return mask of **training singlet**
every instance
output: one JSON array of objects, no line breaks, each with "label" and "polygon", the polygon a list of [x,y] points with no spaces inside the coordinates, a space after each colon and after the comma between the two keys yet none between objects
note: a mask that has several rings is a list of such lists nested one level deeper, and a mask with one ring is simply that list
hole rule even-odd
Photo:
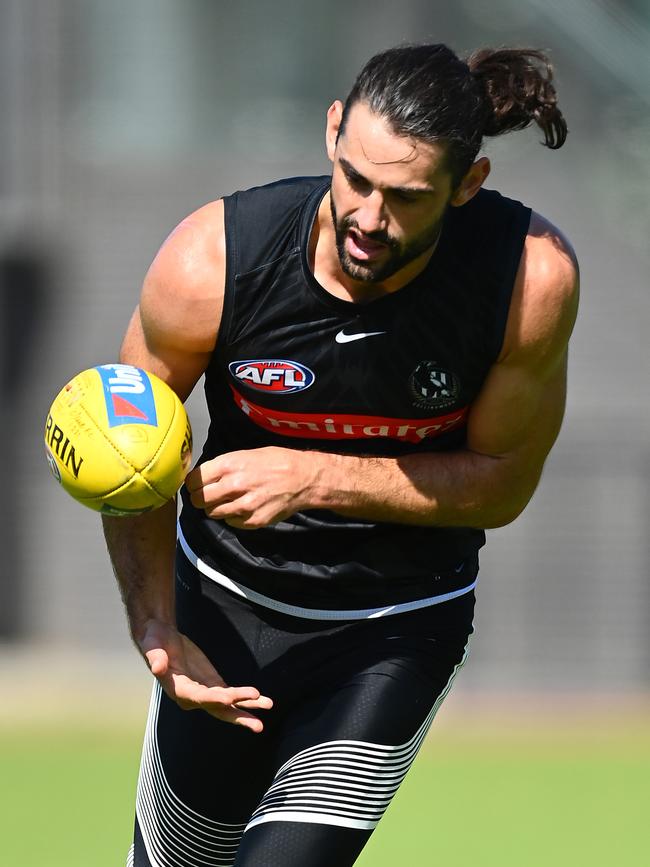
[{"label": "training singlet", "polygon": [[[447,209],[439,242],[426,269],[404,288],[361,305],[334,297],[317,282],[307,262],[310,235],[329,177],[288,179],[224,198],[227,259],[224,308],[217,343],[206,371],[205,390],[211,423],[200,463],[224,452],[270,445],[350,454],[395,456],[464,448],[468,411],[501,349],[513,285],[530,219],[530,209],[493,191],[480,191],[467,205]],[[305,510],[264,529],[241,530],[209,518],[192,506],[184,489],[180,528],[183,545],[212,570],[259,594],[290,605],[329,610],[369,609],[455,593],[469,586],[477,571],[477,552],[486,539],[482,529],[425,527],[351,519],[323,510]]]}]

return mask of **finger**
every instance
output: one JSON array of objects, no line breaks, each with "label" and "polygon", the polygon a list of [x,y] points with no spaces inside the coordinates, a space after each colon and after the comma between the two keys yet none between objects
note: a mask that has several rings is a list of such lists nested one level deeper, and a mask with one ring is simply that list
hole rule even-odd
[{"label": "finger", "polygon": [[212,501],[204,511],[207,517],[217,520],[222,520],[229,525],[239,529],[252,530],[272,525],[284,520],[293,513],[293,509],[279,508],[277,503],[270,500],[266,502],[259,498],[255,498],[246,494],[239,496],[233,494],[233,500],[218,505]]},{"label": "finger", "polygon": [[214,501],[211,497],[204,507],[204,511],[207,517],[217,520],[223,520],[234,526],[241,526],[252,519],[254,511],[249,504],[248,508],[242,500],[242,495],[233,492],[230,493]]},{"label": "finger", "polygon": [[256,700],[247,700],[236,702],[235,706],[239,708],[269,709],[273,708],[273,702],[271,698],[265,696],[261,696]]},{"label": "finger", "polygon": [[242,706],[247,702],[252,702],[251,706],[262,707],[272,706],[272,700],[269,698],[260,694],[259,690],[254,687],[226,687],[221,689],[215,688],[216,698],[231,706]]},{"label": "finger", "polygon": [[219,720],[233,724],[241,725],[256,732],[263,731],[263,722],[239,705],[246,704],[253,708],[269,709],[272,705],[272,699],[260,695],[256,688],[208,688],[195,683],[182,683],[180,677],[177,683],[174,697],[177,703],[185,710],[202,709]]},{"label": "finger", "polygon": [[264,725],[262,721],[255,717],[245,717],[240,715],[235,719],[235,724],[246,728],[255,733],[260,733],[264,730]]},{"label": "finger", "polygon": [[173,674],[171,679],[177,699],[195,704],[207,709],[211,706],[218,708],[228,708],[244,701],[257,701],[261,698],[259,691],[253,687],[231,687],[207,686],[190,679],[185,675]]},{"label": "finger", "polygon": [[[263,525],[253,522],[250,517],[238,517],[226,518],[224,517],[223,519],[228,525],[238,529],[247,530],[252,530],[257,529]],[[220,516],[211,515],[209,516],[219,520]]]},{"label": "finger", "polygon": [[190,493],[205,486],[205,485],[219,480],[221,476],[221,472],[219,466],[219,457],[205,462],[196,467],[188,473],[185,479],[185,484]]},{"label": "finger", "polygon": [[248,713],[237,708],[223,708],[220,710],[213,706],[204,708],[208,713],[221,721],[247,728],[255,733],[260,733],[264,727],[263,722],[258,718]]},{"label": "finger", "polygon": [[223,480],[217,480],[196,488],[190,492],[190,498],[193,505],[197,508],[203,508],[215,506],[220,506],[227,503],[240,496],[240,492],[235,492],[226,488]]},{"label": "finger", "polygon": [[230,525],[243,529],[254,529],[268,525],[279,517],[272,505],[265,504],[262,499],[249,491],[241,492],[234,490],[226,491],[222,489],[217,497],[207,496],[208,501],[204,511],[207,517],[217,520],[223,520]]},{"label": "finger", "polygon": [[169,663],[169,659],[165,650],[161,648],[155,648],[145,652],[144,656],[148,666],[153,675],[157,677],[163,677],[167,672]]},{"label": "finger", "polygon": [[[281,519],[277,517],[270,519],[260,517],[256,514],[252,514],[247,516],[239,517],[222,518],[228,525],[238,529],[250,531],[266,527],[278,522]],[[210,514],[209,517],[216,517]]]},{"label": "finger", "polygon": [[[218,690],[221,694],[229,692],[229,689],[213,688],[208,688],[192,682],[184,683],[188,678],[173,677],[160,682],[164,690],[182,709],[187,711],[201,709],[210,715],[221,721],[245,727],[256,733],[261,732],[264,727],[262,721],[234,703],[230,704],[215,700],[215,694]],[[272,705],[272,701],[267,697],[261,696],[257,699],[242,699],[242,704],[249,704],[254,707],[256,702],[260,702],[260,708],[267,709]],[[258,692],[246,688],[235,692]]]}]

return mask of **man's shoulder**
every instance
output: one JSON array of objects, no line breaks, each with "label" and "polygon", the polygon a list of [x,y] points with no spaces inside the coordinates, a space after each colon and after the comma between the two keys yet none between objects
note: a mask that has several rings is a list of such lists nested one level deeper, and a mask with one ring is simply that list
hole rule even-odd
[{"label": "man's shoulder", "polygon": [[523,261],[524,277],[542,293],[572,293],[576,291],[579,273],[578,260],[573,246],[565,233],[548,219],[533,210],[525,243],[525,250]]},{"label": "man's shoulder", "polygon": [[510,345],[516,344],[525,353],[543,360],[543,356],[559,345],[566,345],[576,318],[579,295],[579,270],[575,251],[565,234],[542,215],[533,211],[513,295],[512,319],[515,327],[510,332]]}]

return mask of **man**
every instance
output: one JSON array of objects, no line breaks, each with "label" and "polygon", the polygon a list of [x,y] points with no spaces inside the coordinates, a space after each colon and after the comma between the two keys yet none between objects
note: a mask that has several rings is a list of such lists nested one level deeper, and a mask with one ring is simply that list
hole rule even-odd
[{"label": "man", "polygon": [[186,480],[176,556],[175,504],[134,519],[105,519],[106,536],[135,642],[156,678],[140,773],[135,838],[128,862],[137,865],[280,865],[352,865],[402,780],[466,655],[483,530],[512,522],[529,501],[561,424],[565,401],[566,353],[577,304],[577,268],[571,247],[556,228],[519,203],[481,189],[491,165],[477,156],[483,137],[538,123],[550,147],[560,147],[567,133],[543,54],[525,50],[480,51],[464,63],[443,45],[394,48],[368,61],[347,100],[330,107],[326,132],[333,177],[291,179],[237,194],[203,207],[180,224],[161,248],[149,272],[122,347],[121,360],[153,370],[185,398],[204,371],[211,424],[203,455]]}]

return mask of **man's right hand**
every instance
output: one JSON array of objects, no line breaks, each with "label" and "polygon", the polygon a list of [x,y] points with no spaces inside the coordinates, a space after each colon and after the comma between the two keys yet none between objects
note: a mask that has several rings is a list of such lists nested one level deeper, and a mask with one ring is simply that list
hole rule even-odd
[{"label": "man's right hand", "polygon": [[148,620],[135,640],[152,673],[156,677],[165,693],[184,710],[203,710],[220,720],[245,727],[256,733],[263,731],[263,722],[245,709],[270,709],[274,703],[270,698],[261,695],[255,687],[228,687],[207,657],[192,641],[169,624],[156,620]]}]

